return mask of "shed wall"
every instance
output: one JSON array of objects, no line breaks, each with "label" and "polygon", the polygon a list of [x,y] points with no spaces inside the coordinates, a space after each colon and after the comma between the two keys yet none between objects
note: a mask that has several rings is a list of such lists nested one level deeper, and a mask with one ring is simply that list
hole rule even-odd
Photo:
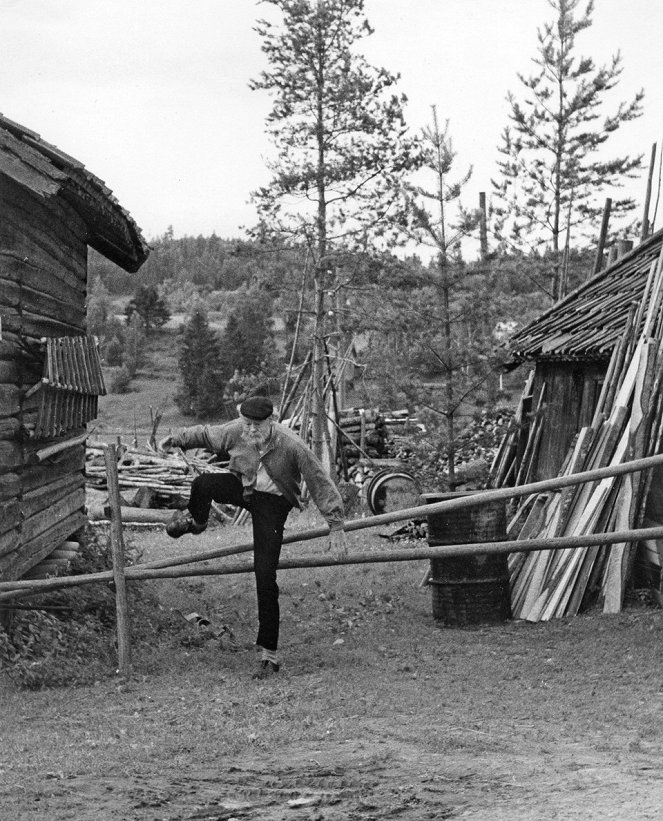
[{"label": "shed wall", "polygon": [[[42,464],[35,463],[35,453],[49,442],[26,439],[20,433],[36,423],[39,395],[25,400],[25,392],[41,379],[43,364],[39,343],[41,338],[84,334],[87,267],[87,230],[83,221],[71,207],[57,197],[39,198],[5,178],[0,178],[0,316],[2,323],[2,338],[0,342],[0,556],[0,578],[18,578],[85,523],[84,446],[78,446]],[[68,433],[72,438],[83,430]]]},{"label": "shed wall", "polygon": [[596,362],[561,362],[539,361],[536,365],[532,391],[533,407],[536,407],[542,389],[545,384],[544,400],[542,407],[543,425],[537,459],[532,478],[532,482],[550,478],[558,474],[574,438],[581,428],[591,423],[608,363]]}]

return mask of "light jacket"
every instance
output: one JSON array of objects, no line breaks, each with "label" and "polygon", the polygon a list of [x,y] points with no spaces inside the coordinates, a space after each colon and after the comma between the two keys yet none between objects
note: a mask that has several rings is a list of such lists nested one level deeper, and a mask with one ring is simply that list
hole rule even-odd
[{"label": "light jacket", "polygon": [[318,459],[297,434],[279,423],[273,422],[271,435],[261,458],[255,447],[244,440],[241,420],[237,419],[220,425],[201,425],[185,428],[172,436],[172,444],[183,449],[201,447],[218,454],[223,460],[229,459],[229,470],[240,478],[245,485],[254,483],[260,459],[269,476],[287,501],[295,507],[302,508],[301,481],[304,480],[313,500],[332,530],[341,530],[344,522],[344,505],[338,489]]}]

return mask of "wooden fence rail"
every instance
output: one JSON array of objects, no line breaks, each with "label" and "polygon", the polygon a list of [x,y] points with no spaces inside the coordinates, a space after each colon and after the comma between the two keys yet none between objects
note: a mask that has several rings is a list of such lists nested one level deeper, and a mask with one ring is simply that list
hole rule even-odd
[{"label": "wooden fence rail", "polygon": [[[375,562],[401,561],[496,552],[526,552],[595,544],[609,544],[663,538],[663,528],[647,528],[556,539],[548,539],[416,548],[410,551],[396,550],[366,553],[351,553],[346,558],[338,559],[321,556],[311,556],[283,561],[279,568],[306,567]],[[641,459],[512,488],[502,488],[383,514],[365,519],[346,521],[345,530],[349,532],[427,516],[449,510],[480,506],[497,500],[526,496],[598,480],[608,477],[646,470],[663,464],[663,453]],[[185,557],[179,557],[135,565],[126,569],[126,580],[138,580],[195,575],[216,575],[232,572],[249,572],[253,564],[244,563],[233,571],[230,565],[222,567],[183,567],[253,550],[252,542],[203,552]],[[24,580],[0,582],[0,601],[65,587],[113,580],[112,571],[40,580]],[[326,527],[285,535],[284,544],[306,541],[326,536],[329,531]]]}]

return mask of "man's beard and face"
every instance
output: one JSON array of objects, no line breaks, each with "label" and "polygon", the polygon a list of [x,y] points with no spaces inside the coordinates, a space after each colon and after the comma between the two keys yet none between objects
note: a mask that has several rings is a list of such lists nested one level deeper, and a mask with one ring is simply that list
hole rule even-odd
[{"label": "man's beard and face", "polygon": [[258,421],[249,419],[243,416],[241,416],[243,429],[242,436],[245,441],[259,449],[267,443],[271,433],[271,420],[267,419]]}]

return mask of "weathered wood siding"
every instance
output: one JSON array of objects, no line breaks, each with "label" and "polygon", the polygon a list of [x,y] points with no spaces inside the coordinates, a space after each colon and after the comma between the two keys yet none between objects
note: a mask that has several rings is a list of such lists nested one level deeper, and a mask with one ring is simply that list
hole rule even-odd
[{"label": "weathered wood siding", "polygon": [[535,408],[543,385],[546,385],[543,406],[543,426],[537,460],[531,480],[536,481],[557,476],[574,437],[582,427],[590,424],[598,399],[607,364],[599,362],[583,363],[538,361],[536,367],[532,393]]},{"label": "weathered wood siding", "polygon": [[[76,212],[58,196],[44,199],[34,196],[6,178],[1,178],[0,185],[0,316],[2,323],[2,339],[0,343],[0,528],[0,578],[17,578],[84,524],[84,449],[81,445],[39,465],[35,459],[35,452],[49,443],[43,440],[20,440],[21,426],[36,423],[39,396],[24,401],[25,392],[41,379],[43,363],[37,347],[41,338],[85,334],[85,306],[87,267],[87,228]],[[72,437],[83,431],[70,431]]]}]

